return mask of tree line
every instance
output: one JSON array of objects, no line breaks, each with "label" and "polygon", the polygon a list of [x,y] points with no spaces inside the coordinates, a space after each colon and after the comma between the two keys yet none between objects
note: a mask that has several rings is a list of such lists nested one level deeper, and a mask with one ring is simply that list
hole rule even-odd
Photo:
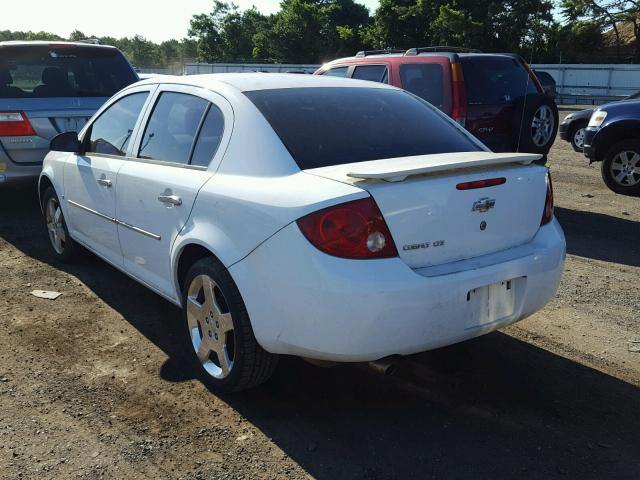
[{"label": "tree line", "polygon": [[[137,67],[180,65],[186,61],[215,62],[246,62],[319,63],[339,57],[352,55],[362,49],[405,48],[430,45],[448,45],[480,49],[489,52],[504,51],[518,53],[532,63],[571,63],[640,62],[640,3],[636,1],[612,0],[461,0],[382,0],[372,15],[364,5],[352,0],[282,0],[278,13],[264,16],[255,7],[241,11],[235,4],[214,0],[210,12],[192,16],[186,38],[155,43],[139,35],[125,38],[99,37],[99,42],[118,46]],[[19,39],[64,39],[46,32],[0,32],[0,40]],[[70,35],[70,41],[92,37],[77,30]]]}]

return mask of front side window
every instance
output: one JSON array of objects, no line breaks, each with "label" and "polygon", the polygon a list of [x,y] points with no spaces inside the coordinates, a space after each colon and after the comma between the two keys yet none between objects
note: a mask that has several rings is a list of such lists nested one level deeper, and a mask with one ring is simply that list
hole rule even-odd
[{"label": "front side window", "polygon": [[306,169],[372,160],[441,153],[479,151],[480,147],[465,134],[427,103],[404,91],[386,88],[314,87],[250,91],[245,93],[267,120],[301,169]]},{"label": "front side window", "polygon": [[95,153],[119,156],[125,156],[132,133],[143,106],[148,96],[148,92],[139,92],[121,98],[105,110],[89,128],[89,137],[86,149],[87,153]]},{"label": "front side window", "polygon": [[322,75],[339,77],[346,77],[348,69],[348,67],[338,67],[327,70],[323,73],[322,74]]},{"label": "front side window", "polygon": [[383,65],[366,65],[364,66],[356,66],[351,78],[356,79],[386,83],[387,75],[387,68]]},{"label": "front side window", "polygon": [[183,164],[189,163],[189,159],[197,132],[209,103],[204,99],[192,95],[174,92],[163,92],[158,99],[145,129],[140,146],[138,157],[144,159],[157,160]]}]

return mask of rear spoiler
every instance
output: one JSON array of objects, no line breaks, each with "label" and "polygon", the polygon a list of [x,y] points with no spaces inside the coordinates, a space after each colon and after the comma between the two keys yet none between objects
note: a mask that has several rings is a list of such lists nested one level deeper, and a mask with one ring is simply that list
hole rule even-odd
[{"label": "rear spoiler", "polygon": [[367,180],[372,179],[390,182],[402,182],[409,176],[488,166],[507,164],[518,164],[527,165],[543,157],[542,155],[525,153],[497,153],[481,151],[477,152],[461,152],[394,158],[347,164],[328,168],[340,168],[348,177]]}]

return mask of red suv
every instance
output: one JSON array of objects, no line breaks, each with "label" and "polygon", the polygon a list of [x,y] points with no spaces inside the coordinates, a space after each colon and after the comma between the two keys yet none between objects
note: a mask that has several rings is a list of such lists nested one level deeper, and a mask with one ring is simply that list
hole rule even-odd
[{"label": "red suv", "polygon": [[335,60],[322,66],[314,74],[337,76],[388,83],[406,90],[433,104],[464,127],[495,152],[517,151],[544,154],[542,163],[546,163],[546,155],[554,142],[558,126],[558,111],[553,98],[547,96],[535,75],[520,56],[512,54],[486,54],[479,51],[452,47],[425,47],[406,50],[379,50],[358,52],[356,56]]}]

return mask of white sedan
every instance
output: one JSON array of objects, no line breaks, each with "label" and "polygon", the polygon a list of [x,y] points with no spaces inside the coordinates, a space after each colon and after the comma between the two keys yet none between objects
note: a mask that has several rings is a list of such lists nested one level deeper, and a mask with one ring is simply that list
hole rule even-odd
[{"label": "white sedan", "polygon": [[42,208],[54,254],[63,261],[75,259],[81,245],[184,310],[185,342],[213,388],[222,391],[240,390],[264,382],[273,372],[279,354],[290,354],[317,361],[358,362],[416,353],[469,339],[511,324],[539,310],[555,295],[563,268],[566,247],[563,233],[553,214],[553,196],[547,168],[531,163],[537,155],[493,153],[431,105],[405,91],[381,84],[336,78],[277,74],[225,74],[152,78],[127,87],[107,102],[79,133],[64,133],[53,139],[39,183]]}]

